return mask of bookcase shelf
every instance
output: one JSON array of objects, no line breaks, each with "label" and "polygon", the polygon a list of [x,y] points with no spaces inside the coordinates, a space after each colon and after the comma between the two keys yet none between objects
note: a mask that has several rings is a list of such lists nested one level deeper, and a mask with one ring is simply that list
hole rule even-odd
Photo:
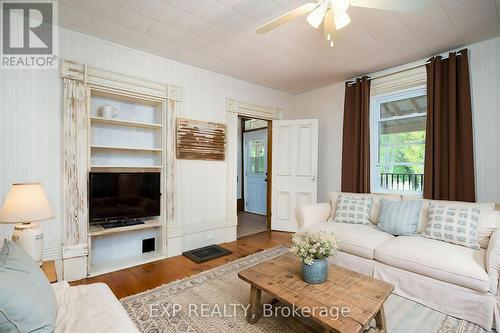
[{"label": "bookcase shelf", "polygon": [[96,145],[89,146],[93,149],[100,149],[119,150],[138,151],[145,151],[158,152],[162,152],[163,149],[159,148],[155,148],[137,147],[128,147],[116,146]]},{"label": "bookcase shelf", "polygon": [[114,118],[108,118],[93,116],[94,117],[90,117],[92,123],[97,123],[114,125],[121,126],[136,127],[145,128],[160,129],[164,126],[162,124],[158,124],[141,122],[127,120],[123,120]]},{"label": "bookcase shelf", "polygon": [[164,167],[156,165],[152,166],[130,165],[91,165],[91,169],[147,169],[156,170],[154,169],[160,170]]}]

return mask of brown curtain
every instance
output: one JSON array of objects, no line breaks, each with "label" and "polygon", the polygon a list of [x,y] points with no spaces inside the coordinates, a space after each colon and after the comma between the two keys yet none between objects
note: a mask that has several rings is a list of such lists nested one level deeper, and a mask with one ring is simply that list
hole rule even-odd
[{"label": "brown curtain", "polygon": [[343,128],[342,163],[341,188],[342,192],[370,193],[370,145],[369,120],[370,80],[366,77],[359,78],[354,82],[346,82],[345,87],[344,115]]},{"label": "brown curtain", "polygon": [[475,202],[475,192],[473,142],[472,116],[467,49],[454,53],[450,53],[448,58],[444,59],[439,56],[431,58],[427,66],[427,106],[428,110],[426,130],[426,142],[424,178],[424,198],[431,199]]}]

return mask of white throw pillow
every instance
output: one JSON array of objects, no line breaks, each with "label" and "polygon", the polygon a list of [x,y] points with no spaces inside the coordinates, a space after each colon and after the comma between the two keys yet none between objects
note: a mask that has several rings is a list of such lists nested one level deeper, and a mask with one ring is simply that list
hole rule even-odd
[{"label": "white throw pillow", "polygon": [[370,211],[373,204],[373,199],[368,197],[356,197],[340,195],[337,201],[336,213],[335,214],[334,222],[342,223],[361,224],[370,224]]},{"label": "white throw pillow", "polygon": [[434,204],[432,202],[429,206],[429,221],[423,235],[425,237],[443,241],[463,246],[474,249],[480,249],[480,245],[477,240],[478,227],[482,212],[480,208],[474,207],[454,207]]}]

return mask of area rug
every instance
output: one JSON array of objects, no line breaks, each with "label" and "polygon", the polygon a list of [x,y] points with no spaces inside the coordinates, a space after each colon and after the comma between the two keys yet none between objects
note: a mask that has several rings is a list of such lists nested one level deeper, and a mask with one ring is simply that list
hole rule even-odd
[{"label": "area rug", "polygon": [[[122,304],[140,331],[145,333],[184,332],[202,333],[215,332],[220,333],[231,332],[260,332],[264,333],[293,332],[292,328],[288,325],[285,318],[279,316],[262,318],[256,324],[251,325],[246,322],[244,306],[248,304],[249,285],[238,278],[237,273],[245,268],[286,253],[289,249],[283,245],[258,253],[188,278],[164,285],[148,291],[121,299]],[[485,332],[482,328],[474,324],[448,316],[419,304],[393,294],[389,298],[385,304],[386,318],[389,333],[481,333]],[[269,297],[263,293],[262,302],[270,301]]]}]

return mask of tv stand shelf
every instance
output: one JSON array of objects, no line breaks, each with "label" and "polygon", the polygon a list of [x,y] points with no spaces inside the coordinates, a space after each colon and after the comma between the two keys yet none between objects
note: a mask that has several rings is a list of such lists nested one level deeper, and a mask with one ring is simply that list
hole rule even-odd
[{"label": "tv stand shelf", "polygon": [[111,234],[131,231],[144,229],[161,227],[162,225],[161,221],[157,219],[151,219],[149,220],[144,220],[145,223],[136,225],[128,226],[114,228],[104,229],[100,224],[94,225],[89,225],[89,234],[91,237]]}]

